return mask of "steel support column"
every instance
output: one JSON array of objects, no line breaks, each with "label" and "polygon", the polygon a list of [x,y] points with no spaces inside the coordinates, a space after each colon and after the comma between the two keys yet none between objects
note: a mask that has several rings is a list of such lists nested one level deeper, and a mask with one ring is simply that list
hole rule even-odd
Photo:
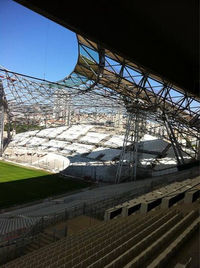
[{"label": "steel support column", "polygon": [[126,168],[125,172],[128,173],[124,176],[129,178],[131,181],[135,181],[137,176],[137,170],[139,158],[138,154],[138,150],[139,142],[141,138],[141,135],[143,131],[143,127],[142,123],[143,119],[141,114],[138,108],[136,108],[133,113],[129,113],[127,120],[126,129],[122,150],[117,170],[115,183],[119,183],[120,182],[123,176],[122,171],[123,173],[123,167],[127,167]]},{"label": "steel support column", "polygon": [[128,140],[132,126],[131,125],[133,121],[132,119],[132,115],[130,113],[127,119],[126,128],[126,130],[123,143],[122,152],[121,152],[118,166],[116,176],[115,183],[119,183],[122,175],[122,168],[124,164],[125,160],[125,157],[127,149]]},{"label": "steel support column", "polygon": [[180,146],[177,140],[174,132],[169,120],[168,119],[167,115],[165,114],[163,117],[166,129],[174,151],[175,156],[177,160],[178,165],[180,165],[184,164],[184,160]]}]

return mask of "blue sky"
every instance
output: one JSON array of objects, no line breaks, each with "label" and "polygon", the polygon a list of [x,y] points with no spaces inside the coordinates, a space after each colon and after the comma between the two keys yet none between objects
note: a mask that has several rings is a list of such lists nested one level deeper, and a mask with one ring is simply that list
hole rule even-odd
[{"label": "blue sky", "polygon": [[52,81],[56,81],[61,79],[68,75],[74,68],[77,60],[78,52],[78,47],[75,33],[74,33],[63,27],[34,12],[11,0],[0,0],[0,64],[12,71],[13,71],[45,79]]}]

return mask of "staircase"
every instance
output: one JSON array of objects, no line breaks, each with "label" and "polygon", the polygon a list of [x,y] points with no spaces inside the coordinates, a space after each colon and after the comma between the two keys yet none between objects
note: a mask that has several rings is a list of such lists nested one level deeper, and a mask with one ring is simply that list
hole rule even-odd
[{"label": "staircase", "polygon": [[27,254],[33,251],[50,244],[51,243],[57,241],[58,239],[57,237],[51,234],[44,232],[43,232],[39,234],[31,243],[27,245],[24,251],[25,254]]}]

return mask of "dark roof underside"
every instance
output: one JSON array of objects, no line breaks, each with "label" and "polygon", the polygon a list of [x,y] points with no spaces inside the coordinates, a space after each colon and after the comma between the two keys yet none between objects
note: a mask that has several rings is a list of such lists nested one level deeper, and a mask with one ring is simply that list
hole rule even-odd
[{"label": "dark roof underside", "polygon": [[14,0],[58,23],[69,29],[86,37],[96,42],[136,63],[141,65],[148,69],[152,72],[167,79],[176,85],[197,96],[200,96],[199,87],[199,10],[198,0],[170,0],[161,1],[155,0],[150,1],[144,0],[137,1],[133,0],[110,1],[106,0],[96,1],[91,1],[87,0],[81,1],[49,1],[27,0]]}]

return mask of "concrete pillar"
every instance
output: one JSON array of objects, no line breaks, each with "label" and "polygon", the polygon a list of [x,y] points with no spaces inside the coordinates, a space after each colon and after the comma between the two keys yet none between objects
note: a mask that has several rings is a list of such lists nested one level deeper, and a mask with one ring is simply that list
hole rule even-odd
[{"label": "concrete pillar", "polygon": [[140,213],[143,213],[141,214],[146,213],[148,212],[148,204],[149,203],[145,202],[143,204],[142,202],[140,209]]},{"label": "concrete pillar", "polygon": [[172,197],[166,197],[162,199],[161,208],[164,209],[169,208],[169,202],[171,198]]},{"label": "concrete pillar", "polygon": [[184,192],[181,192],[177,193],[168,197],[166,197],[162,199],[161,208],[166,209],[164,208],[168,208],[172,206],[179,201],[184,198],[185,194]]},{"label": "concrete pillar", "polygon": [[184,200],[184,203],[189,204],[193,202],[198,198],[200,197],[200,189],[194,189],[194,190],[186,192]]},{"label": "concrete pillar", "polygon": [[122,208],[123,206],[121,205],[119,205],[115,207],[110,209],[106,210],[104,216],[104,221],[108,221],[121,214],[122,212]]}]

